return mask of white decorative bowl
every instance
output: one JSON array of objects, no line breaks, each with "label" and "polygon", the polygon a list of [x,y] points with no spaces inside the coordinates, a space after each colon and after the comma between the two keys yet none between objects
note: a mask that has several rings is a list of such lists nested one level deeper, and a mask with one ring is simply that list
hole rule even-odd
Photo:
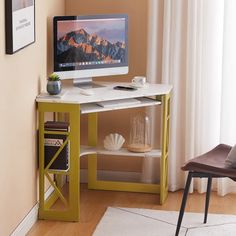
[{"label": "white decorative bowl", "polygon": [[118,150],[121,148],[125,141],[125,140],[122,135],[121,135],[117,133],[112,133],[108,135],[107,135],[104,140],[104,148],[111,151]]}]

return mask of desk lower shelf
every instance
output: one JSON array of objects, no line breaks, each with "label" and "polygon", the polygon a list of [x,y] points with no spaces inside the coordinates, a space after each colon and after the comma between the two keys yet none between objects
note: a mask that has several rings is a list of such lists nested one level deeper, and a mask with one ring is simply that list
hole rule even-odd
[{"label": "desk lower shelf", "polygon": [[82,156],[92,154],[100,154],[118,156],[122,156],[139,157],[145,157],[160,158],[161,156],[161,150],[157,149],[154,149],[149,152],[143,153],[137,153],[128,151],[126,148],[121,148],[120,150],[114,151],[107,150],[101,147],[96,148],[98,147],[85,146],[81,146],[80,149],[80,156]]}]

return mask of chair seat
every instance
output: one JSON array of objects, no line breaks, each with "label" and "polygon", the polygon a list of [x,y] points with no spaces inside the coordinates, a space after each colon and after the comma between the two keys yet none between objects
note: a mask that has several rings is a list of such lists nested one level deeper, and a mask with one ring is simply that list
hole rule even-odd
[{"label": "chair seat", "polygon": [[222,144],[220,144],[210,151],[204,154],[194,158],[188,161],[181,169],[185,171],[189,171],[200,172],[214,175],[222,177],[228,177],[234,180],[236,180],[236,169],[230,168],[225,167],[225,162],[226,158],[232,147],[228,145]]}]

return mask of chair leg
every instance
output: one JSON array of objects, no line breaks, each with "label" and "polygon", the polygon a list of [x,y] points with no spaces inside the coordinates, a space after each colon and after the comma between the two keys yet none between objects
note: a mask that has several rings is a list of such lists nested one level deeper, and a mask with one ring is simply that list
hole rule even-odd
[{"label": "chair leg", "polygon": [[191,172],[189,172],[188,175],[183,195],[181,206],[179,214],[177,226],[175,236],[178,236],[182,221],[183,217],[186,204],[188,194],[190,185],[191,183],[193,173]]},{"label": "chair leg", "polygon": [[208,213],[209,204],[211,189],[212,181],[212,177],[208,177],[207,189],[206,196],[205,208],[204,223],[208,222],[207,221],[207,217]]}]

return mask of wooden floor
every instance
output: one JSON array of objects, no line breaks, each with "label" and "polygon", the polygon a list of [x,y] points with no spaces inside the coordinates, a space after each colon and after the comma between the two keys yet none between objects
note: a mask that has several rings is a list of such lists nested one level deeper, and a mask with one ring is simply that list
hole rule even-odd
[{"label": "wooden floor", "polygon": [[[179,209],[182,198],[182,191],[178,191],[173,193],[169,193],[167,201],[163,206],[159,205],[159,195],[153,194],[132,193],[122,192],[105,191],[87,190],[87,185],[81,185],[81,212],[80,210],[81,217],[80,222],[63,222],[40,220],[35,224],[27,235],[30,236],[91,236],[95,228],[108,206],[129,207],[142,208],[179,211]],[[219,197],[213,192],[211,196],[209,210],[210,213],[232,214],[236,214],[236,194],[230,194],[224,197]],[[194,193],[189,195],[186,207],[186,211],[195,212],[203,212],[204,210],[205,195],[203,194]]]}]

